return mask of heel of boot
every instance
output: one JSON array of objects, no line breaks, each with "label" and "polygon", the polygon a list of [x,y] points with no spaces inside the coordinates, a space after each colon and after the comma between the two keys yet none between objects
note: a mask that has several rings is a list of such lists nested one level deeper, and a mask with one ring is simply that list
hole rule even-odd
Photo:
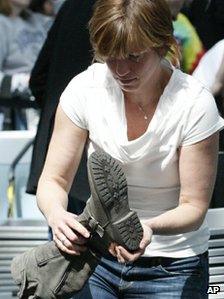
[{"label": "heel of boot", "polygon": [[143,229],[136,212],[132,211],[130,216],[114,224],[114,227],[116,231],[117,236],[120,240],[120,244],[126,248],[127,250],[132,251],[137,250],[141,241],[143,237]]}]

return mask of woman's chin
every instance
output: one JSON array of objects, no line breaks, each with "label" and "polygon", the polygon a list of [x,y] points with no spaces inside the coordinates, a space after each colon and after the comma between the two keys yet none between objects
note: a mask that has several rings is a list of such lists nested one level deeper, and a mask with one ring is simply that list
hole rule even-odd
[{"label": "woman's chin", "polygon": [[117,81],[121,89],[125,91],[133,91],[139,88],[139,81],[138,79],[134,79],[134,80],[127,82],[122,82],[118,80],[119,81]]}]

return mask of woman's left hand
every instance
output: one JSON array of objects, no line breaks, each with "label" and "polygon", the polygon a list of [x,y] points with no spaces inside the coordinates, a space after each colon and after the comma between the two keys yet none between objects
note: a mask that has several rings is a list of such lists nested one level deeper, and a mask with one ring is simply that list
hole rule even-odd
[{"label": "woman's left hand", "polygon": [[144,254],[146,247],[150,244],[152,235],[152,229],[148,226],[144,224],[142,224],[143,230],[143,237],[140,243],[139,248],[138,250],[131,252],[127,250],[123,247],[117,244],[113,243],[111,245],[109,249],[109,251],[113,256],[117,257],[118,262],[123,263],[129,262],[133,262],[139,258],[140,256]]}]

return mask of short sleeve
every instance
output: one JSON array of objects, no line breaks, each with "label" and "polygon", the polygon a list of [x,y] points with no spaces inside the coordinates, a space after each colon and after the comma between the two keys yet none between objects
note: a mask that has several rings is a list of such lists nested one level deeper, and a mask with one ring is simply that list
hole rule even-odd
[{"label": "short sleeve", "polygon": [[79,75],[74,78],[70,82],[65,89],[60,98],[60,105],[63,110],[65,113],[71,120],[75,124],[79,127],[84,129],[88,129],[85,113],[85,101],[84,88],[80,87],[79,84]]},{"label": "short sleeve", "polygon": [[184,125],[183,136],[181,144],[183,146],[194,144],[207,138],[216,132],[222,130],[224,127],[224,122],[223,118],[219,115],[215,101],[213,97],[208,90],[204,88],[196,98],[187,110],[186,116],[184,121]]}]

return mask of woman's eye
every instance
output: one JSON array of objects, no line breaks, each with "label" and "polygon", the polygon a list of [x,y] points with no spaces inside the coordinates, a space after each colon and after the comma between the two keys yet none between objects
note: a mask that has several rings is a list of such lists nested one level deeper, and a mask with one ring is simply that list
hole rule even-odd
[{"label": "woman's eye", "polygon": [[135,62],[139,62],[141,55],[129,54],[128,59]]}]

